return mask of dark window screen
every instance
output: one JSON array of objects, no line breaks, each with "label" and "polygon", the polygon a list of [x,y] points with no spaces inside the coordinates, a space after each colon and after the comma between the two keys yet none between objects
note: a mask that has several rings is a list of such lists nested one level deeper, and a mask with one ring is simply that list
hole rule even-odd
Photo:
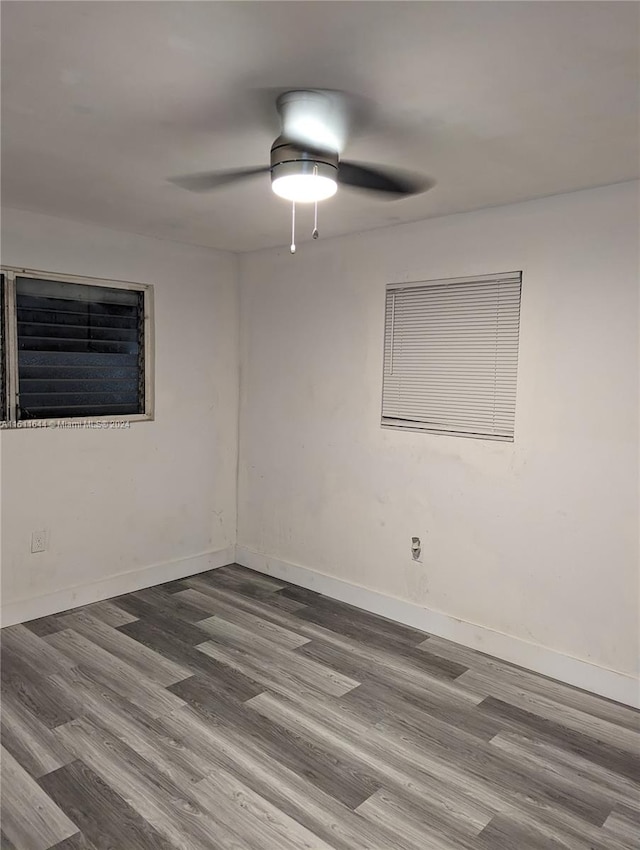
[{"label": "dark window screen", "polygon": [[16,277],[19,400],[18,417],[22,420],[67,417],[110,416],[144,413],[144,296],[143,291]]}]

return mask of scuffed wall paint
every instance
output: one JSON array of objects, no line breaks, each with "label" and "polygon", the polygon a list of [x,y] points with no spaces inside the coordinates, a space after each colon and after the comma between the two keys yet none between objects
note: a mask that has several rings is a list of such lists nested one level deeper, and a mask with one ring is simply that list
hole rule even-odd
[{"label": "scuffed wall paint", "polygon": [[[624,673],[638,669],[638,185],[630,183],[302,245],[294,258],[285,249],[254,252],[241,258],[241,405],[238,545],[263,555],[315,570]],[[519,270],[523,275],[516,437],[513,444],[380,429],[380,405],[385,284],[392,281],[433,279]],[[409,550],[413,534],[423,541],[423,564],[414,563]]]},{"label": "scuffed wall paint", "polygon": [[[102,581],[114,576],[234,546],[236,534],[238,347],[237,258],[231,254],[117,232],[98,227],[15,210],[4,210],[2,219],[3,263],[63,273],[137,281],[154,285],[155,315],[155,421],[134,423],[122,430],[41,429],[6,431],[2,434],[2,585],[4,605]],[[49,532],[49,550],[35,555],[30,552],[31,530],[44,528]]]}]

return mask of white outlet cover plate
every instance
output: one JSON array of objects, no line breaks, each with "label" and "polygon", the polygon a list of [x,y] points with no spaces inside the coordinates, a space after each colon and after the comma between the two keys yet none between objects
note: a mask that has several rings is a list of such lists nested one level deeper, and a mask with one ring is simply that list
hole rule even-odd
[{"label": "white outlet cover plate", "polygon": [[31,553],[37,553],[45,551],[47,547],[47,534],[45,530],[33,531],[31,539]]}]

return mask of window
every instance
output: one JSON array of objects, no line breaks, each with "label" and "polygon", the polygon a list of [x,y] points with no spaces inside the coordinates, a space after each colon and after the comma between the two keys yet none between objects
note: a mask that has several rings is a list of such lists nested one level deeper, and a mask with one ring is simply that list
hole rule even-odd
[{"label": "window", "polygon": [[514,434],[521,280],[521,271],[497,275],[388,285],[387,290],[384,347],[382,426],[415,429],[452,435],[513,441]]},{"label": "window", "polygon": [[56,275],[5,268],[2,274],[3,340],[3,384],[6,407],[3,418],[11,423],[56,419],[148,419],[152,417],[151,361],[152,347],[152,288],[144,285]]},{"label": "window", "polygon": [[5,338],[6,334],[5,327],[5,278],[4,274],[0,274],[0,422],[6,421],[7,415],[7,394],[6,371],[6,349]]}]

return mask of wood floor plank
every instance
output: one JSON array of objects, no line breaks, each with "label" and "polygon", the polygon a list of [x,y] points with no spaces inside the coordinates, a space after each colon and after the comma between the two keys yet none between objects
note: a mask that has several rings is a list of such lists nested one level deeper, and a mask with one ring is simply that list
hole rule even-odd
[{"label": "wood floor plank", "polygon": [[2,629],[2,646],[3,652],[9,651],[26,663],[41,676],[45,677],[73,666],[73,662],[60,653],[44,639],[36,635],[20,624]]},{"label": "wood floor plank", "polygon": [[297,614],[307,606],[276,593],[264,598],[249,597],[225,587],[214,585],[213,581],[205,582],[197,577],[186,581],[189,587],[204,595],[211,597],[215,600],[234,606],[240,610],[274,623],[283,627],[300,633],[305,622],[297,618]]},{"label": "wood floor plank", "polygon": [[124,743],[156,769],[167,776],[178,786],[187,787],[204,778],[206,774],[199,771],[193,765],[192,753],[187,751],[164,732],[153,719],[110,688],[96,682],[81,671],[77,670],[60,678],[60,684],[72,690],[79,703],[79,715],[87,719],[97,728],[104,729]]},{"label": "wood floor plank", "polygon": [[335,845],[330,845],[241,782],[230,772],[220,769],[212,773],[195,787],[195,796],[201,807],[207,811],[215,811],[217,817],[222,820],[230,831],[235,831],[255,850],[335,850]]},{"label": "wood floor plank", "polygon": [[[151,680],[164,687],[188,677],[192,672],[173,661],[135,641],[125,634],[106,624],[91,614],[79,610],[61,618],[64,626],[83,636],[109,653],[127,663]],[[125,625],[130,621],[126,620],[120,625]]]},{"label": "wood floor plank", "polygon": [[481,741],[490,741],[502,728],[496,721],[477,712],[475,706],[467,703],[445,698],[437,691],[403,688],[398,687],[396,683],[381,677],[376,681],[365,683],[344,700],[358,707],[374,722],[383,718],[396,715],[417,728],[424,724],[426,719],[433,724],[433,728],[454,734],[459,729]]},{"label": "wood floor plank", "polygon": [[477,832],[460,830],[459,825],[467,823],[464,819],[444,818],[438,812],[434,818],[433,806],[421,806],[382,789],[358,807],[358,813],[376,826],[385,826],[391,829],[406,842],[410,842],[423,850],[475,850],[476,845],[473,839]]},{"label": "wood floor plank", "polygon": [[76,611],[82,611],[101,621],[106,625],[115,628],[136,621],[136,617],[125,611],[112,602],[108,601],[101,601],[67,613],[72,615]]},{"label": "wood floor plank", "polygon": [[339,667],[352,665],[353,675],[356,679],[358,671],[364,671],[362,678],[379,678],[382,670],[390,682],[391,678],[400,685],[414,687],[419,684],[430,689],[438,689],[434,679],[450,683],[449,687],[444,686],[439,689],[447,694],[447,699],[456,699],[468,705],[477,705],[486,695],[477,696],[458,683],[462,673],[466,672],[466,668],[448,661],[430,657],[425,653],[415,650],[411,647],[403,650],[401,654],[373,648],[336,635],[330,636],[325,635],[321,638],[312,638],[312,644],[302,648],[302,654],[312,657],[324,655],[333,659]]},{"label": "wood floor plank", "polygon": [[208,616],[208,612],[197,605],[183,600],[176,594],[165,593],[161,587],[148,588],[118,599],[118,603],[122,608],[125,601],[129,606],[132,602],[143,603],[142,611],[149,611],[153,614],[174,620],[182,621],[186,624],[194,623]]},{"label": "wood floor plank", "polygon": [[15,846],[5,834],[4,831],[0,830],[0,850],[16,850]]},{"label": "wood floor plank", "polygon": [[[206,718],[210,723],[222,724],[229,734],[240,733],[247,742],[251,741],[263,752],[291,770],[305,777],[323,791],[352,809],[377,790],[379,786],[376,776],[356,762],[351,761],[330,745],[323,745],[304,734],[293,733],[275,721],[216,693],[211,689],[192,679],[172,687],[197,711],[196,715],[183,713],[180,717],[189,717],[194,723],[196,718]],[[163,726],[171,728],[177,714],[163,720]]]},{"label": "wood floor plank", "polygon": [[[377,672],[382,666],[387,674],[408,683],[442,693],[452,700],[474,705],[483,700],[457,686],[453,680],[468,668],[450,661],[443,663],[436,658],[432,663],[424,653],[403,645],[401,654],[391,651],[386,647],[373,646],[364,642],[351,639],[316,624],[301,620],[291,613],[273,608],[273,596],[268,603],[258,600],[244,598],[238,594],[208,585],[206,591],[215,602],[238,609],[243,614],[262,619],[315,641],[334,646],[340,651],[354,656],[353,663]],[[197,580],[188,580],[190,584],[197,584]]]},{"label": "wood floor plank", "polygon": [[637,850],[640,845],[640,810],[632,808],[623,804],[618,804],[613,810],[604,825],[603,832],[613,840],[619,843],[624,850]]},{"label": "wood floor plank", "polygon": [[216,597],[220,594],[230,594],[232,598],[244,599],[248,604],[252,602],[266,607],[274,611],[280,611],[284,613],[293,613],[304,609],[306,604],[284,596],[278,593],[262,593],[244,594],[236,582],[234,587],[220,583],[213,574],[209,575],[199,574],[199,575],[185,580],[186,587],[195,589],[204,594],[213,593]]},{"label": "wood floor plank", "polygon": [[[270,755],[260,742],[249,735],[241,727],[213,724],[206,712],[184,709],[158,721],[170,728],[176,737],[184,736],[186,746],[191,741],[198,744],[197,758],[205,758],[231,772],[255,791],[339,850],[423,850],[413,844],[408,844],[385,827],[375,828],[345,805],[311,781],[306,771],[288,767],[277,757]],[[337,786],[334,779],[332,791]]]},{"label": "wood floor plank", "polygon": [[2,744],[32,777],[37,778],[57,769],[74,759],[64,748],[48,728],[7,690],[2,696],[2,717],[1,728]]},{"label": "wood floor plank", "polygon": [[457,679],[456,683],[461,687],[485,698],[489,696],[496,697],[509,704],[533,713],[538,717],[555,722],[566,728],[631,753],[640,752],[640,728],[633,730],[594,716],[584,711],[559,703],[544,696],[526,691],[511,682],[507,683],[485,673],[474,670],[468,670]]},{"label": "wood floor plank", "polygon": [[198,649],[206,653],[212,644],[221,645],[246,654],[260,663],[269,665],[270,669],[295,675],[312,686],[330,695],[341,696],[357,687],[361,683],[310,658],[281,649],[278,645],[257,635],[242,627],[213,616],[202,624],[212,639],[199,644]]},{"label": "wood floor plank", "polygon": [[564,748],[583,756],[613,772],[629,778],[640,783],[640,763],[628,753],[606,743],[598,741],[586,735],[574,731],[554,722],[495,698],[489,697],[478,705],[478,710],[483,711],[491,716],[511,721],[519,726],[534,732],[544,740],[555,742]]},{"label": "wood floor plank", "polygon": [[58,621],[57,615],[56,614],[34,619],[23,623],[24,627],[38,636],[42,637],[60,630],[62,628]]},{"label": "wood floor plank", "polygon": [[396,689],[425,691],[451,705],[466,708],[477,705],[485,697],[475,695],[457,684],[457,680],[467,668],[451,662],[430,661],[425,653],[406,647],[400,652],[381,649],[337,634],[316,625],[307,623],[297,626],[299,633],[310,638],[310,642],[297,650],[302,654],[317,658],[332,666],[361,681],[385,682]]},{"label": "wood floor plank", "polygon": [[[365,612],[342,603],[326,600],[307,607],[296,614],[300,619],[315,623],[339,634],[369,643],[370,645],[385,648],[391,647],[400,648],[414,647],[424,639],[424,633],[417,630]],[[285,595],[288,591],[282,591],[281,595]]]},{"label": "wood floor plank", "polygon": [[[211,596],[191,588],[179,593],[180,598],[187,601],[192,601],[200,607],[205,608],[213,615],[232,623],[247,628],[259,636],[264,638],[285,649],[294,649],[309,642],[309,638],[264,619],[240,610],[235,606],[215,599]],[[197,623],[200,628],[206,628],[207,619]]]},{"label": "wood floor plank", "polygon": [[205,576],[210,576],[217,580],[219,576],[232,576],[239,579],[243,582],[248,582],[255,586],[261,587],[267,592],[275,593],[283,589],[294,586],[288,582],[271,575],[247,569],[239,564],[235,563],[201,574]]},{"label": "wood floor plank", "polygon": [[539,774],[543,775],[548,772],[564,777],[567,782],[587,792],[609,801],[611,810],[617,802],[634,806],[640,811],[640,785],[628,779],[597,765],[583,757],[559,748],[549,743],[533,739],[522,734],[504,730],[491,740],[490,745],[508,752],[521,763],[531,763]]},{"label": "wood floor plank", "polygon": [[560,838],[544,834],[540,831],[530,826],[524,826],[504,816],[496,816],[479,835],[474,846],[480,850],[512,850],[516,847],[520,850],[566,850],[573,846]]},{"label": "wood floor plank", "polygon": [[73,835],[80,830],[42,790],[35,781],[3,747],[1,754],[2,776],[2,829],[17,850],[47,850],[60,841]]},{"label": "wood floor plank", "polygon": [[[637,748],[640,712],[278,580],[234,565],[11,627],[3,644],[3,741],[19,778],[8,797],[4,786],[3,850],[259,850],[640,850],[640,768]],[[35,808],[24,800],[36,794]]]},{"label": "wood floor plank", "polygon": [[291,670],[281,663],[267,671],[259,658],[253,657],[241,650],[228,646],[222,646],[219,642],[207,641],[199,645],[198,650],[205,655],[234,670],[259,684],[261,692],[267,688],[291,697],[298,693],[319,694],[323,692],[305,677],[299,675],[297,670]]},{"label": "wood floor plank", "polygon": [[584,790],[553,770],[545,771],[542,766],[523,761],[505,752],[499,752],[486,741],[474,739],[463,724],[452,727],[434,718],[427,724],[420,725],[420,712],[409,713],[394,696],[384,689],[379,688],[371,692],[369,701],[355,694],[352,700],[369,719],[377,720],[376,727],[413,745],[417,753],[447,761],[469,779],[481,782],[502,794],[507,799],[529,799],[544,807],[549,806],[564,810],[588,822],[601,826],[610,811],[610,798],[596,789]]},{"label": "wood floor plank", "polygon": [[543,696],[555,702],[578,710],[634,731],[640,731],[640,712],[632,708],[524,669],[505,661],[500,660],[435,636],[430,636],[423,643],[419,644],[418,649],[431,655],[454,661],[486,675],[497,683],[509,684],[519,689]]},{"label": "wood floor plank", "polygon": [[3,692],[11,695],[49,729],[73,719],[76,715],[69,701],[51,681],[49,677],[38,673],[29,662],[3,644],[2,651],[2,662],[0,671]]},{"label": "wood floor plank", "polygon": [[309,639],[295,633],[288,631],[269,622],[258,618],[249,619],[240,612],[240,616],[234,616],[227,612],[219,612],[214,615],[199,622],[198,626],[213,638],[218,637],[220,622],[241,628],[258,640],[267,641],[260,645],[269,647],[269,652],[273,649],[286,650],[293,650],[309,642]]},{"label": "wood floor plank", "polygon": [[295,701],[265,693],[249,700],[246,705],[265,717],[289,730],[291,734],[305,735],[335,749],[345,759],[361,765],[361,771],[369,770],[381,786],[394,789],[397,793],[421,800],[427,798],[440,803],[444,810],[453,807],[472,824],[484,826],[499,809],[496,805],[496,794],[484,793],[481,785],[477,783],[468,788],[463,775],[454,769],[445,772],[443,763],[416,752],[414,748],[405,744],[400,736],[387,735],[376,728],[365,724],[355,714],[342,712],[325,701],[321,704],[313,704],[307,700]]},{"label": "wood floor plank", "polygon": [[72,630],[67,629],[45,638],[92,677],[121,693],[134,704],[138,706],[152,716],[157,716],[169,712],[183,705],[182,701],[152,681],[128,664]]},{"label": "wood floor plank", "polygon": [[76,835],[62,841],[50,849],[52,850],[98,850],[95,846],[86,836],[81,833],[76,834]]},{"label": "wood floor plank", "polygon": [[[200,674],[211,679],[221,691],[233,695],[241,702],[263,691],[264,687],[238,671],[198,651],[194,645],[182,641],[155,622],[151,623],[141,620],[119,630],[142,644],[160,653],[178,663],[195,674]],[[199,644],[206,636],[206,632],[198,631]]]},{"label": "wood floor plank", "polygon": [[160,585],[159,586],[165,594],[173,594],[183,590],[187,589],[187,585],[185,584],[183,579],[166,582]]},{"label": "wood floor plank", "polygon": [[118,848],[129,850],[173,850],[173,846],[98,776],[80,760],[76,760],[41,779],[39,785],[57,805],[80,829],[97,850],[111,850]]},{"label": "wood floor plank", "polygon": [[[156,603],[151,603],[141,598],[136,593],[126,597],[118,597],[118,606],[138,617],[138,621],[117,629],[132,637],[136,632],[138,627],[146,627],[154,628],[171,638],[179,641],[184,644],[194,646],[202,641],[204,632],[193,624],[208,617],[210,613],[204,609],[198,609],[192,612],[193,619],[188,622],[179,616],[172,616],[168,603],[160,605]],[[174,593],[170,598],[178,595]]]},{"label": "wood floor plank", "polygon": [[307,603],[308,610],[301,612],[302,617],[312,610],[324,612],[328,617],[334,617],[352,623],[358,627],[360,636],[383,635],[389,641],[389,645],[396,642],[402,648],[414,647],[424,641],[425,634],[420,630],[372,613],[363,609],[335,600],[313,591],[291,586],[278,594]]},{"label": "wood floor plank", "polygon": [[268,576],[238,568],[232,566],[219,568],[213,571],[198,575],[201,581],[214,583],[214,585],[234,590],[244,595],[259,598],[268,597],[287,587],[286,583],[278,581]]},{"label": "wood floor plank", "polygon": [[498,773],[488,780],[482,773],[452,761],[447,752],[424,753],[416,750],[411,741],[405,742],[401,736],[373,728],[363,731],[354,718],[338,714],[327,699],[323,704],[291,701],[265,693],[246,703],[266,716],[287,726],[289,730],[317,736],[319,740],[327,740],[350,756],[356,757],[371,768],[384,775],[386,786],[403,795],[421,798],[432,795],[434,786],[444,790],[446,800],[458,797],[477,807],[482,806],[488,815],[502,814],[535,831],[542,823],[549,834],[562,836],[568,846],[580,850],[602,850],[601,830],[577,814],[546,799],[539,791],[535,795],[520,787],[512,788]]},{"label": "wood floor plank", "polygon": [[122,798],[177,850],[252,850],[245,844],[212,817],[202,811],[188,790],[179,788],[166,776],[153,770],[148,763],[110,734],[83,719],[59,727],[56,731],[68,748],[72,750],[114,791]]}]

